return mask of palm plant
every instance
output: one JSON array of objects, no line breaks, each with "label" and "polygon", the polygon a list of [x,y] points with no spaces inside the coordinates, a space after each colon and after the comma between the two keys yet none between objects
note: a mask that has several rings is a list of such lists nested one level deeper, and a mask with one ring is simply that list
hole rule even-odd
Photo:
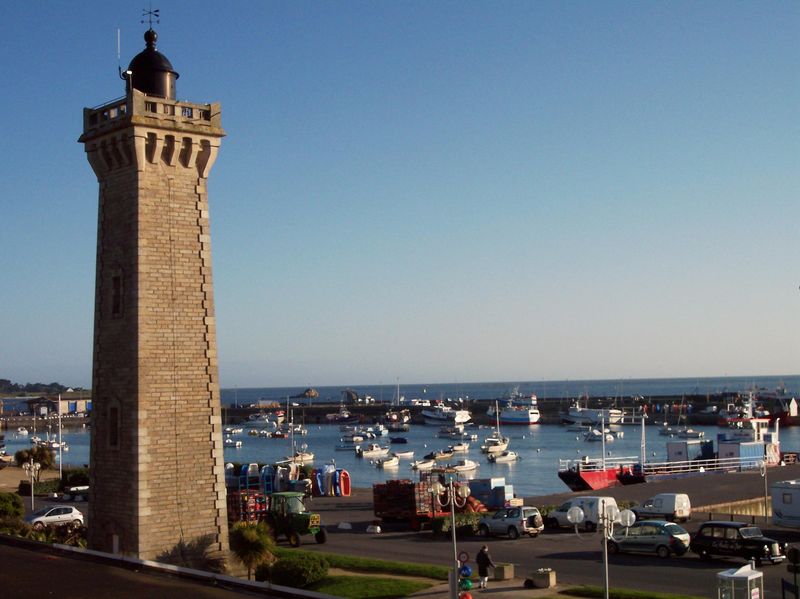
[{"label": "palm plant", "polygon": [[230,548],[234,556],[248,569],[248,580],[251,579],[251,571],[262,563],[274,561],[273,550],[275,545],[268,526],[262,522],[255,523],[243,522],[238,522],[231,528],[229,538]]}]

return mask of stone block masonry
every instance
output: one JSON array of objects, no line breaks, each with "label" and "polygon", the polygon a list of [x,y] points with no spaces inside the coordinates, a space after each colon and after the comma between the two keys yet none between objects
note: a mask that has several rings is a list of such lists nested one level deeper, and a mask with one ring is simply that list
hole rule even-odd
[{"label": "stone block masonry", "polygon": [[99,183],[98,233],[95,310],[89,547],[151,560],[181,541],[211,534],[216,551],[225,552],[228,548],[221,419],[206,178],[217,155],[222,132],[219,105],[197,105],[150,97],[133,89],[124,100],[84,112],[84,134],[80,137]]}]

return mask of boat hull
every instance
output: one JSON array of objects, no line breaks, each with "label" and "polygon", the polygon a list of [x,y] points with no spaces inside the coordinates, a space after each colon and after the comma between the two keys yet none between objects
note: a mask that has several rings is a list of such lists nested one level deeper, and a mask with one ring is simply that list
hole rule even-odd
[{"label": "boat hull", "polygon": [[500,424],[519,425],[528,425],[537,424],[540,419],[540,415],[538,411],[515,411],[511,412],[506,410],[502,410],[499,417]]},{"label": "boat hull", "polygon": [[622,484],[618,476],[621,470],[617,467],[613,467],[604,469],[588,471],[583,471],[579,469],[571,470],[573,469],[559,471],[557,476],[573,491],[579,491],[598,490],[618,486]]}]

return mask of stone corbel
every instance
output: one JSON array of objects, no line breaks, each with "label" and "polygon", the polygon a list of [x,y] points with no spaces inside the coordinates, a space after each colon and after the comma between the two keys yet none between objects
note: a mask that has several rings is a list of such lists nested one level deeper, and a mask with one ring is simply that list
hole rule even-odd
[{"label": "stone corbel", "polygon": [[100,181],[104,178],[108,171],[106,167],[105,162],[100,154],[99,148],[97,144],[85,144],[85,149],[88,161],[95,174],[98,181]]},{"label": "stone corbel", "polygon": [[146,134],[139,135],[135,134],[131,136],[134,146],[134,159],[136,170],[140,172],[144,171],[144,167],[146,160],[147,138]]}]

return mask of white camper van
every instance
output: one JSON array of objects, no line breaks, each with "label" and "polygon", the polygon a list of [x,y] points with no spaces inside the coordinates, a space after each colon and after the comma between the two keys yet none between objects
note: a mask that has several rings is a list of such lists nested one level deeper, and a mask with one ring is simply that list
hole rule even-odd
[{"label": "white camper van", "polygon": [[772,512],[772,520],[773,524],[796,528],[800,528],[800,479],[775,482],[771,484],[770,488]]},{"label": "white camper van", "polygon": [[617,509],[617,502],[613,497],[607,496],[584,496],[570,499],[554,510],[550,511],[544,521],[546,526],[553,527],[572,527],[573,525],[568,521],[567,514],[568,510],[573,507],[580,507],[584,513],[584,519],[580,526],[585,530],[591,531],[596,529],[599,522],[603,507],[607,510],[612,506]]},{"label": "white camper van", "polygon": [[691,504],[688,495],[679,493],[660,493],[644,501],[641,506],[632,507],[632,511],[636,514],[637,519],[656,518],[672,521],[680,521],[684,522],[690,519],[691,515]]}]

